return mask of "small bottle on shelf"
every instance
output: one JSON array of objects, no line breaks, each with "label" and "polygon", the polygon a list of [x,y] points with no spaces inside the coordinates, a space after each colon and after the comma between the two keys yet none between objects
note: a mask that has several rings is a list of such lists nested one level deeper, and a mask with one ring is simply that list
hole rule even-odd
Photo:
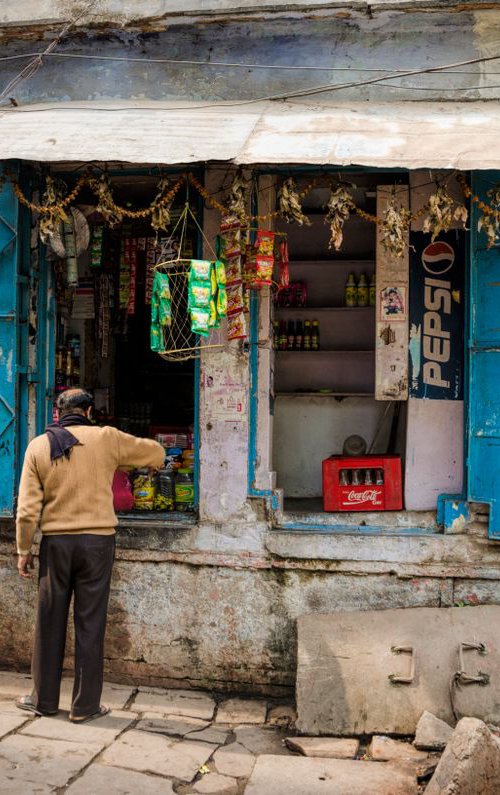
[{"label": "small bottle on shelf", "polygon": [[294,350],[295,346],[295,323],[292,319],[288,321],[287,336],[287,350]]},{"label": "small bottle on shelf", "polygon": [[311,350],[311,324],[309,320],[305,320],[304,324],[303,345],[303,350]]},{"label": "small bottle on shelf", "polygon": [[311,349],[316,351],[320,349],[319,323],[316,319],[312,321],[311,338]]},{"label": "small bottle on shelf", "polygon": [[345,307],[355,307],[357,304],[357,288],[354,273],[349,273],[345,286]]},{"label": "small bottle on shelf", "polygon": [[295,350],[302,350],[304,337],[302,321],[298,320],[296,323],[295,340]]},{"label": "small bottle on shelf", "polygon": [[279,343],[279,350],[282,351],[288,350],[287,349],[288,340],[287,335],[286,322],[282,320],[280,324]]},{"label": "small bottle on shelf", "polygon": [[279,350],[280,325],[280,324],[278,320],[274,320],[273,323],[273,346],[275,350]]},{"label": "small bottle on shelf", "polygon": [[357,306],[362,307],[368,306],[369,300],[369,289],[366,278],[365,274],[361,274],[358,281],[357,288]]}]

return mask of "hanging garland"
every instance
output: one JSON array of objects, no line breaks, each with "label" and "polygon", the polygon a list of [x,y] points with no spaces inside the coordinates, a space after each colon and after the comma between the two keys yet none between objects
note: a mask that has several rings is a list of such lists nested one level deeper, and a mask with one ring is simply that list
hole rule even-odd
[{"label": "hanging garland", "polygon": [[[84,187],[90,188],[97,198],[99,211],[110,226],[115,226],[125,219],[150,219],[155,231],[167,230],[170,223],[170,206],[180,187],[188,180],[209,206],[223,214],[227,214],[229,205],[237,216],[258,224],[281,217],[289,223],[294,222],[300,225],[311,225],[301,206],[301,201],[315,187],[315,180],[299,192],[295,181],[291,176],[284,181],[278,193],[278,210],[262,215],[246,216],[245,182],[239,174],[232,184],[226,205],[216,200],[191,173],[181,175],[171,187],[164,176],[157,185],[157,194],[149,206],[135,210],[117,205],[114,199],[110,180],[107,174],[96,177],[91,174],[82,175],[68,194],[65,184],[56,183],[50,175],[46,177],[46,187],[41,204],[28,201],[14,174],[7,168],[0,179],[0,191],[8,178],[19,202],[40,216],[40,234],[45,242],[69,220],[66,210],[75,200]],[[465,205],[454,200],[444,185],[439,185],[426,204],[415,214],[391,202],[381,219],[357,207],[346,185],[339,182],[330,192],[325,220],[330,226],[330,247],[338,251],[342,246],[344,225],[352,211],[368,222],[379,224],[382,228],[382,244],[387,251],[396,256],[402,256],[404,252],[403,243],[412,221],[425,215],[423,229],[432,235],[432,241],[441,233],[449,230],[455,220],[465,225],[469,216]],[[463,175],[458,173],[457,179],[466,198],[477,204],[482,213],[478,222],[478,230],[485,230],[489,249],[500,242],[500,185],[488,191],[489,204],[473,194]]]}]

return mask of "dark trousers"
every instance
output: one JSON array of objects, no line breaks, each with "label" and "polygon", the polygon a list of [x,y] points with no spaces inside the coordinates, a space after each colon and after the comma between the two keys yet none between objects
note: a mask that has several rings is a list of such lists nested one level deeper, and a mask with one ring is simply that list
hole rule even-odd
[{"label": "dark trousers", "polygon": [[72,595],[74,595],[75,657],[75,674],[71,714],[80,717],[92,714],[99,708],[103,681],[104,638],[115,545],[115,535],[70,534],[66,535],[44,535],[41,542],[39,558],[39,584],[37,616],[32,666],[33,689],[32,699],[41,711],[51,712],[58,709],[66,639],[68,612]]}]

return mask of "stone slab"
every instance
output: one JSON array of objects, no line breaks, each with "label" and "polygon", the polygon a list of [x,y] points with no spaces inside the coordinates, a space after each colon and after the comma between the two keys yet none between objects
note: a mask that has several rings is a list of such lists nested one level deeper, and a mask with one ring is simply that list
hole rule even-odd
[{"label": "stone slab", "polygon": [[[463,687],[456,691],[456,708],[461,713],[481,718],[488,722],[500,724],[500,679],[496,674],[500,666],[500,641],[496,630],[500,621],[500,605],[484,605],[458,608],[416,608],[309,614],[298,617],[297,728],[301,734],[343,736],[370,734],[410,735],[415,733],[417,722],[425,709],[449,723],[453,722],[448,683],[457,668],[457,648],[460,639],[478,638],[486,647],[489,653],[480,657],[473,649],[466,652],[465,664],[473,670],[479,669],[490,675],[490,687]],[[395,686],[391,676],[407,677],[411,669],[410,653],[396,653],[397,648],[412,648],[419,676],[411,687]]]},{"label": "stone slab", "polygon": [[13,698],[31,693],[32,687],[32,681],[29,674],[25,674],[12,672],[0,671],[0,698],[4,699],[9,698]]},{"label": "stone slab", "polygon": [[167,690],[148,688],[140,688],[130,708],[135,712],[158,712],[164,715],[176,715],[196,718],[211,721],[215,710],[215,702],[209,694],[201,691]]},{"label": "stone slab", "polygon": [[[136,689],[131,686],[117,684],[104,681],[101,699],[101,703],[108,705],[112,710],[123,710],[123,709]],[[65,710],[69,710],[71,703],[73,684],[73,678],[64,678],[61,684],[60,709]]]},{"label": "stone slab", "polygon": [[262,724],[266,722],[267,706],[267,702],[260,700],[255,700],[234,698],[221,702],[218,708],[216,719],[216,723],[235,724]]},{"label": "stone slab", "polygon": [[210,773],[203,776],[199,781],[194,784],[193,789],[194,793],[201,793],[204,795],[237,795],[238,791],[238,784],[236,779],[215,773]]},{"label": "stone slab", "polygon": [[445,748],[453,733],[453,728],[428,711],[424,711],[417,725],[414,745],[420,749],[434,751],[440,751]]},{"label": "stone slab", "polygon": [[235,742],[219,749],[214,755],[214,762],[217,772],[224,775],[237,778],[248,778],[253,770],[255,758],[244,746],[239,743]]},{"label": "stone slab", "polygon": [[146,731],[173,736],[183,737],[191,732],[198,732],[210,726],[210,722],[197,719],[173,715],[168,715],[162,716],[155,712],[145,712],[136,727],[139,730]]},{"label": "stone slab", "polygon": [[126,768],[142,772],[150,772],[165,776],[173,777],[189,782],[193,779],[201,766],[205,764],[217,746],[208,743],[185,740],[178,741],[148,732],[132,730],[122,735],[116,742],[104,751],[101,761],[105,764]]},{"label": "stone slab", "polygon": [[103,717],[82,725],[70,723],[65,712],[53,717],[45,717],[30,721],[28,725],[21,730],[20,734],[51,739],[63,740],[78,743],[93,743],[103,746],[108,745],[132,723],[137,718],[133,713],[116,710]]},{"label": "stone slab", "polygon": [[0,742],[0,776],[4,775],[11,776],[16,780],[30,781],[35,783],[42,782],[53,787],[63,787],[72,778],[85,768],[100,751],[103,746],[90,744],[80,745],[76,743],[17,735],[11,735]]},{"label": "stone slab", "polygon": [[374,736],[369,747],[369,754],[374,761],[413,762],[422,762],[427,760],[428,756],[426,752],[418,750],[412,745],[406,742],[402,742],[385,736]]},{"label": "stone slab", "polygon": [[174,795],[172,783],[166,779],[158,776],[153,776],[133,771],[120,769],[99,764],[92,764],[83,775],[65,791],[71,795],[139,795]]},{"label": "stone slab", "polygon": [[222,745],[226,742],[228,735],[228,731],[210,725],[207,729],[200,731],[196,731],[185,735],[186,739],[190,739]]},{"label": "stone slab", "polygon": [[16,706],[14,698],[10,698],[6,699],[0,699],[0,715],[14,715],[19,716],[24,714],[25,718],[31,717],[30,713],[20,711],[18,707]]},{"label": "stone slab", "polygon": [[356,739],[338,738],[318,737],[294,737],[286,739],[286,744],[291,750],[299,752],[304,756],[322,758],[347,759],[354,759],[359,751],[359,741]]},{"label": "stone slab", "polygon": [[48,795],[54,792],[54,788],[48,785],[41,783],[37,783],[30,781],[24,781],[18,777],[14,779],[8,775],[3,775],[0,771],[0,792],[3,795]]},{"label": "stone slab", "polygon": [[245,795],[314,795],[390,795],[413,795],[418,792],[416,778],[405,770],[399,770],[392,765],[379,763],[349,760],[320,759],[304,757],[293,757],[285,758],[281,756],[265,755],[259,757],[244,791]]},{"label": "stone slab", "polygon": [[243,725],[235,728],[234,731],[236,740],[254,755],[265,754],[288,754],[289,752],[284,742],[284,739],[279,729],[268,727]]},{"label": "stone slab", "polygon": [[500,791],[500,745],[483,722],[473,718],[463,718],[458,723],[426,790],[426,795],[497,795]]},{"label": "stone slab", "polygon": [[21,713],[20,710],[16,709],[17,714],[4,714],[0,713],[0,738],[4,737],[11,732],[18,729],[24,725],[24,724],[34,722],[27,717],[28,713]]}]

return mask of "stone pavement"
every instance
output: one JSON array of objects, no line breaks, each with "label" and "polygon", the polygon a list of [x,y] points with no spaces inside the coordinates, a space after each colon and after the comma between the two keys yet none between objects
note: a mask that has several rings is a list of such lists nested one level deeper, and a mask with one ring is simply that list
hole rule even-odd
[{"label": "stone pavement", "polygon": [[292,705],[256,699],[229,698],[204,692],[128,686],[106,683],[102,701],[112,707],[113,713],[88,724],[75,725],[67,721],[71,684],[67,679],[63,683],[60,713],[56,717],[39,718],[17,709],[11,699],[31,691],[31,683],[28,675],[0,672],[0,794],[24,795],[52,793],[59,795],[155,795],[207,793],[226,795],[346,795],[408,795],[419,792],[416,775],[418,765],[427,759],[426,754],[399,752],[400,762],[384,749],[386,761],[371,761],[357,741],[322,738],[299,741],[293,726],[294,712]]}]

